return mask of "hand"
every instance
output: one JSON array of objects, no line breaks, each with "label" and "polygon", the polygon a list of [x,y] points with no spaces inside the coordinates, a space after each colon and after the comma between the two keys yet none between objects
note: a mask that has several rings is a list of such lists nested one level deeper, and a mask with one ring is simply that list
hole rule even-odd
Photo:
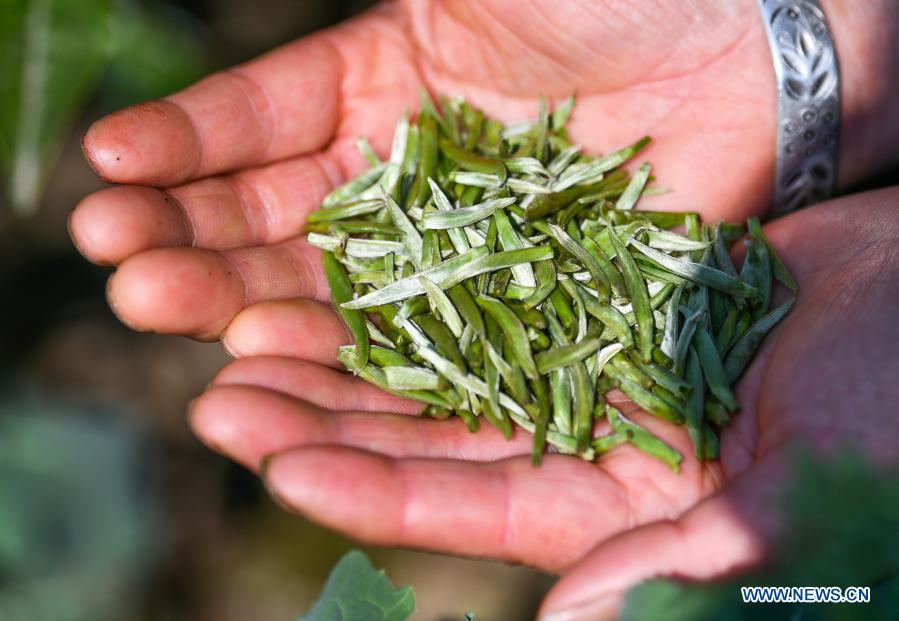
[{"label": "hand", "polygon": [[[534,116],[539,91],[557,101],[576,90],[579,100],[571,128],[573,137],[589,150],[607,152],[650,132],[656,141],[644,155],[655,164],[659,183],[674,192],[645,199],[644,206],[699,209],[709,219],[741,220],[750,213],[761,213],[770,194],[774,151],[774,82],[770,55],[755,3],[623,1],[570,2],[495,0],[386,3],[350,22],[288,45],[247,64],[214,75],[169,98],[128,108],[97,122],[84,137],[84,151],[95,170],[109,182],[140,185],[105,189],[86,198],[74,212],[69,225],[76,244],[89,260],[120,266],[108,285],[110,303],[121,319],[136,329],[215,339],[240,309],[255,302],[298,297],[327,298],[317,253],[298,236],[303,220],[332,186],[364,166],[352,143],[358,135],[367,135],[382,154],[387,151],[393,124],[404,109],[415,105],[421,85],[437,92],[465,95],[494,115],[509,121]],[[890,0],[880,0],[846,11],[838,0],[830,0],[837,43],[846,42],[839,61],[847,83],[844,153],[843,180],[850,181],[884,164],[884,150],[875,146],[895,144],[899,122],[880,111],[894,101],[888,50],[897,47],[890,26],[899,10]]]},{"label": "hand", "polygon": [[[327,368],[345,334],[328,308],[314,301],[252,303],[300,297],[327,298],[317,253],[296,236],[304,217],[333,185],[363,166],[351,143],[362,133],[384,154],[394,119],[417,99],[418,87],[465,96],[506,121],[533,115],[539,90],[556,100],[576,90],[581,101],[572,126],[573,137],[591,150],[608,151],[648,131],[657,141],[645,156],[656,164],[660,184],[675,191],[654,201],[661,207],[702,209],[706,217],[735,219],[764,210],[773,165],[773,80],[766,43],[752,2],[724,7],[720,3],[566,4],[545,1],[525,10],[519,2],[491,2],[387,4],[352,22],[285,47],[166,99],[127,109],[98,122],[84,138],[85,151],[97,172],[110,182],[162,186],[110,188],[84,199],[71,218],[72,235],[85,255],[96,262],[120,264],[109,286],[110,302],[123,320],[138,329],[216,338],[230,324],[225,341],[236,355],[269,354],[232,364],[194,408],[193,424],[207,441],[255,468],[264,454],[305,443],[322,445],[289,452],[273,460],[267,474],[284,501],[320,521],[367,540],[512,559],[568,573],[546,604],[556,609],[618,591],[623,585],[594,571],[614,566],[619,580],[635,580],[651,572],[725,570],[755,556],[760,545],[729,510],[752,495],[773,448],[802,431],[801,421],[778,429],[777,408],[795,392],[770,374],[761,358],[743,381],[744,412],[724,441],[721,464],[686,463],[681,477],[624,448],[595,465],[552,455],[538,472],[526,463],[527,437],[505,442],[489,428],[472,437],[458,425],[376,413],[411,413],[413,407]],[[875,113],[891,101],[884,80],[863,81],[865,76],[893,75],[848,45],[840,65],[855,87],[847,89],[846,119],[864,127],[844,141],[844,182],[884,163],[883,155],[857,135],[888,142],[896,130],[893,118]],[[802,302],[779,331],[805,348],[774,348],[821,366],[836,332],[823,329],[815,311],[833,315],[842,311],[820,300]],[[819,272],[841,260],[816,229],[814,242],[829,253],[798,245],[783,252],[808,293],[843,277]],[[855,30],[875,55],[890,26],[869,4],[834,21],[838,44]],[[715,564],[680,568],[677,552],[704,536],[727,553]],[[630,555],[629,537],[656,538],[650,567]],[[636,418],[689,454],[682,435],[634,412]],[[795,222],[814,218],[806,213],[773,226],[772,234],[784,242]],[[831,225],[832,247],[848,243],[843,231]],[[728,170],[708,175],[709,162]],[[676,529],[663,521],[684,515]],[[609,539],[640,524],[653,525]],[[875,106],[858,98],[873,93]],[[727,482],[725,491],[701,502]],[[889,341],[871,339],[874,349]],[[716,524],[712,532],[695,524]]]},{"label": "hand", "polygon": [[792,311],[772,333],[737,386],[742,410],[722,436],[720,462],[696,463],[685,431],[630,408],[625,411],[686,455],[680,476],[628,446],[617,449],[593,464],[558,454],[547,455],[540,469],[529,465],[530,436],[518,433],[508,442],[491,426],[471,435],[458,419],[440,421],[411,417],[419,406],[387,394],[336,369],[335,348],[351,340],[328,305],[302,300],[263,303],[245,309],[230,325],[224,339],[239,358],[220,373],[211,388],[192,405],[192,427],[207,444],[263,474],[269,487],[282,504],[320,523],[372,544],[412,547],[519,562],[564,574],[544,603],[543,613],[570,611],[547,619],[596,620],[613,614],[624,588],[654,575],[674,575],[688,579],[707,579],[758,561],[777,526],[777,512],[766,500],[782,478],[787,451],[800,443],[822,452],[855,443],[875,458],[896,460],[899,422],[889,406],[899,399],[893,371],[897,367],[895,314],[899,304],[899,188],[837,200],[799,212],[767,226],[766,233],[798,281],[801,294]]}]

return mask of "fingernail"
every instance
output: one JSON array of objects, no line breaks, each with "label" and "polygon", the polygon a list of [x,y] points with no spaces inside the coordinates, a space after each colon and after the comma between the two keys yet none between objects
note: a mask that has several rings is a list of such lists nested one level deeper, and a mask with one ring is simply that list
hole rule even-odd
[{"label": "fingernail", "polygon": [[229,342],[227,330],[221,335],[220,341],[221,341],[223,347],[228,355],[232,358],[238,358],[239,356]]},{"label": "fingernail", "polygon": [[86,161],[96,176],[103,178],[93,158],[93,151],[92,147],[88,145],[88,137],[95,124],[93,124],[81,135],[81,148]]},{"label": "fingernail", "polygon": [[92,135],[96,133],[98,125],[102,123],[103,119],[100,119],[92,124],[82,136],[81,143],[82,151],[89,166],[96,176],[105,182],[110,183],[109,171],[111,167],[115,166],[115,162],[120,161],[120,156],[108,148],[93,144]]},{"label": "fingernail", "polygon": [[[192,427],[192,423],[196,416],[196,407],[200,400],[202,396],[202,394],[196,397],[195,397],[189,401],[186,407],[186,417],[189,423]],[[204,389],[204,393],[206,392]]]},{"label": "fingernail", "polygon": [[271,464],[278,455],[278,453],[270,453],[263,456],[259,464],[259,475],[264,485],[267,492],[276,504],[286,511],[296,513],[295,509],[291,508],[283,498],[273,484],[269,475]]},{"label": "fingernail", "polygon": [[540,614],[539,621],[610,621],[616,619],[620,608],[620,596],[616,594],[609,594],[597,597],[588,601],[558,610],[549,610]]},{"label": "fingernail", "polygon": [[98,265],[109,265],[108,263],[90,259],[80,244],[78,239],[73,230],[73,218],[78,207],[77,203],[69,213],[67,217],[66,224],[67,230],[70,240],[77,251],[84,257],[92,261]]},{"label": "fingernail", "polygon": [[115,278],[118,272],[113,272],[107,280],[106,287],[106,297],[108,305],[118,320],[127,327],[132,330],[138,332],[146,332],[147,330],[138,328],[134,325],[125,317],[121,311],[113,293],[113,289]]},{"label": "fingernail", "polygon": [[197,413],[196,406],[201,397],[196,397],[188,403],[186,417],[188,425],[192,432],[202,443],[215,452],[226,455],[228,454],[218,442],[204,434],[196,424]]},{"label": "fingernail", "polygon": [[269,486],[269,471],[270,465],[273,460],[277,455],[277,453],[266,453],[261,459],[259,464],[260,476],[265,482],[267,487]]},{"label": "fingernail", "polygon": [[196,405],[199,398],[195,398],[188,402],[186,409],[186,416],[185,416],[188,426],[191,431],[197,438],[201,438],[197,428],[195,425],[196,411]]}]

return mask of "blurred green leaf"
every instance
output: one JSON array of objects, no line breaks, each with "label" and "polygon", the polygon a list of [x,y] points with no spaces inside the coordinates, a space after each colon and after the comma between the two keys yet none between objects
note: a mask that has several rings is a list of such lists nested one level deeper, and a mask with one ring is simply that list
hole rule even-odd
[{"label": "blurred green leaf", "polygon": [[111,46],[113,53],[103,90],[104,104],[119,107],[143,100],[165,96],[184,87],[197,80],[207,72],[209,65],[203,26],[188,14],[165,3],[155,2],[146,8],[136,2],[121,2],[114,15]]},{"label": "blurred green leaf", "polygon": [[92,91],[105,65],[109,50],[109,29],[112,6],[111,0],[0,0],[0,111],[0,167],[6,180],[8,197],[13,209],[22,214],[32,213],[38,204],[48,171],[55,159],[64,133],[80,106]]},{"label": "blurred green leaf", "polygon": [[414,595],[410,587],[395,589],[382,570],[376,570],[366,556],[357,549],[346,554],[333,569],[322,593],[312,610],[298,621],[406,621],[415,611]]},{"label": "blurred green leaf", "polygon": [[208,66],[199,26],[186,15],[165,3],[103,0],[0,0],[0,119],[0,167],[8,200],[15,212],[24,216],[35,212],[61,145],[83,105],[95,92],[102,77],[108,75],[105,92],[112,105],[121,106],[140,100],[163,96],[181,88],[200,77]]},{"label": "blurred green leaf", "polygon": [[[801,578],[810,584],[865,584],[880,581],[892,574],[899,573],[899,471],[880,473],[866,460],[857,454],[847,454],[826,463],[804,455],[798,459],[794,482],[783,500],[787,508],[788,534],[783,541],[785,559],[788,565],[801,565]],[[899,619],[899,600],[895,609]]]},{"label": "blurred green leaf", "polygon": [[95,404],[80,404],[67,398],[57,399],[46,393],[0,382],[0,618],[4,621],[108,621],[123,619],[134,598],[134,588],[155,564],[158,533],[152,491],[142,484],[141,473],[147,466],[147,453],[136,431],[122,422],[121,412],[101,412]]},{"label": "blurred green leaf", "polygon": [[[691,583],[665,579],[653,580],[639,585],[628,592],[620,621],[630,621],[663,618],[669,621],[747,621],[761,618],[773,621],[840,621],[857,619],[895,621],[899,616],[899,472],[880,472],[859,454],[847,454],[828,460],[799,454],[795,462],[794,475],[781,500],[786,515],[786,525],[780,542],[775,548],[777,556],[767,568],[715,583]],[[866,604],[742,604],[739,586],[871,586],[871,602]]]}]

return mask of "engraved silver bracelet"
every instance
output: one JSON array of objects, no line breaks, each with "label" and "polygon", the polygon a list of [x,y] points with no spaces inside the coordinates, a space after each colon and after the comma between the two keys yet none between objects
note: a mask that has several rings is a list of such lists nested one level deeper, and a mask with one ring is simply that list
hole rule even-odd
[{"label": "engraved silver bracelet", "polygon": [[762,14],[772,55],[777,83],[777,117],[776,174],[771,217],[777,217],[809,204],[824,200],[832,196],[835,188],[839,150],[840,88],[839,72],[833,41],[823,12],[817,0],[757,0]]}]

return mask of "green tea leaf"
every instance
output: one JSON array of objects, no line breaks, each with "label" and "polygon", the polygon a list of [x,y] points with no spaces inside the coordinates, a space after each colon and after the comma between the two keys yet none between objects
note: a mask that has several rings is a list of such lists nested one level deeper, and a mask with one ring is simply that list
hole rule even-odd
[{"label": "green tea leaf", "polygon": [[[712,230],[695,212],[674,213],[633,210],[651,176],[646,162],[631,177],[621,165],[649,143],[647,138],[600,158],[571,145],[563,123],[570,110],[551,113],[542,101],[538,120],[504,127],[465,100],[443,98],[440,119],[426,99],[417,117],[402,117],[395,131],[391,159],[378,183],[379,161],[339,188],[306,223],[307,243],[332,252],[350,280],[340,297],[341,310],[355,310],[357,334],[384,347],[369,347],[372,364],[363,367],[355,349],[339,348],[338,359],[353,373],[383,389],[429,404],[424,415],[442,419],[456,414],[473,433],[481,417],[510,438],[513,424],[534,436],[532,460],[538,466],[546,444],[588,460],[626,441],[678,468],[681,455],[602,406],[605,394],[617,388],[640,408],[669,423],[688,427],[698,460],[718,459],[720,429],[740,406],[730,388],[764,336],[790,306],[763,315],[773,270],[737,271],[720,257],[741,227],[723,223]],[[619,428],[591,447],[596,418],[607,418]],[[749,225],[756,240],[764,239],[756,222]],[[683,225],[685,235],[666,230]]]}]

